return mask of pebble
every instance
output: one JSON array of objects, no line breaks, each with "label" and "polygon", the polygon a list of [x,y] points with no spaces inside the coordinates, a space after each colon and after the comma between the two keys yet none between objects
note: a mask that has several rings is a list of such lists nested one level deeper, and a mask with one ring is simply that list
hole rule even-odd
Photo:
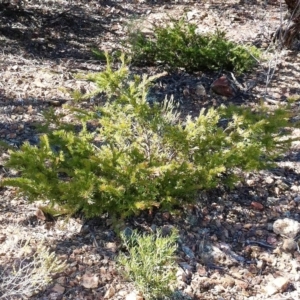
[{"label": "pebble", "polygon": [[273,226],[273,230],[275,233],[280,235],[284,237],[295,238],[300,230],[300,223],[292,219],[286,218],[284,219],[279,219],[274,222]]},{"label": "pebble", "polygon": [[276,183],[280,189],[285,190],[289,189],[289,185],[284,182],[281,180],[277,180]]},{"label": "pebble", "polygon": [[274,180],[272,177],[268,176],[265,180],[265,181],[267,184],[271,184],[275,181]]},{"label": "pebble", "polygon": [[280,192],[280,191],[279,187],[275,187],[274,189],[274,193],[278,196]]},{"label": "pebble", "polygon": [[94,274],[88,273],[87,271],[82,277],[82,284],[84,287],[89,289],[96,288],[98,287],[99,279],[99,277]]},{"label": "pebble", "polygon": [[239,288],[245,290],[248,288],[249,284],[247,282],[237,279],[235,281],[235,285]]},{"label": "pebble", "polygon": [[269,205],[273,205],[277,203],[280,199],[275,197],[267,197],[267,204]]},{"label": "pebble", "polygon": [[251,204],[252,208],[256,210],[260,210],[260,211],[264,209],[264,207],[261,203],[253,201],[252,203],[251,201]]},{"label": "pebble", "polygon": [[185,254],[190,258],[193,259],[195,258],[195,256],[193,252],[189,247],[182,245],[182,249]]},{"label": "pebble", "polygon": [[196,86],[195,93],[197,96],[204,96],[206,95],[206,91],[204,86],[200,83],[199,82]]},{"label": "pebble", "polygon": [[115,292],[116,292],[114,287],[112,286],[110,286],[106,292],[104,296],[104,299],[108,299],[112,298],[115,294]]},{"label": "pebble", "polygon": [[135,291],[132,292],[126,296],[125,300],[143,300],[143,297]]},{"label": "pebble", "polygon": [[[292,185],[291,187],[291,191],[298,192],[300,191],[300,186],[296,185]],[[300,196],[298,196],[298,197],[300,201]]]},{"label": "pebble", "polygon": [[283,242],[282,249],[287,252],[292,252],[297,249],[297,243],[293,240],[295,239],[288,238],[290,239],[285,239]]},{"label": "pebble", "polygon": [[253,224],[252,223],[248,223],[243,226],[244,229],[248,229],[252,228]]},{"label": "pebble", "polygon": [[187,280],[187,275],[183,269],[180,268],[177,270],[176,277],[179,282],[186,282]]},{"label": "pebble", "polygon": [[190,275],[191,275],[192,271],[192,266],[191,266],[185,262],[182,262],[178,264],[180,265],[180,266],[185,272],[186,273]]},{"label": "pebble", "polygon": [[64,287],[59,284],[55,284],[53,288],[52,287],[52,291],[56,293],[61,295],[62,294],[64,293],[65,289]]},{"label": "pebble", "polygon": [[279,292],[284,292],[286,288],[287,288],[289,284],[289,280],[287,278],[283,277],[279,277],[272,280],[271,280],[265,288],[265,290],[268,296],[271,296]]},{"label": "pebble", "polygon": [[122,297],[123,299],[128,293],[128,291],[124,290],[120,290],[118,293],[118,295]]},{"label": "pebble", "polygon": [[131,237],[133,234],[133,230],[131,228],[127,227],[126,227],[123,232],[123,233],[126,239],[127,237],[127,239],[131,238]]},{"label": "pebble", "polygon": [[232,287],[235,285],[235,281],[234,278],[230,277],[232,276],[226,275],[225,276],[224,280],[223,285],[225,288]]}]

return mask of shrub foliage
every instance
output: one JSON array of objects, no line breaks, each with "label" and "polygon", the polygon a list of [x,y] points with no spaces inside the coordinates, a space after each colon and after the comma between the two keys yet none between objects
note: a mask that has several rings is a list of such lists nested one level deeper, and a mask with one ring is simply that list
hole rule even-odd
[{"label": "shrub foliage", "polygon": [[[89,216],[99,215],[106,212],[125,217],[144,209],[150,209],[154,206],[168,208],[188,202],[194,201],[196,192],[201,189],[211,189],[220,184],[228,184],[235,179],[233,175],[236,168],[243,170],[252,170],[265,168],[271,165],[274,158],[281,154],[289,144],[289,140],[283,142],[281,138],[284,134],[281,128],[290,126],[286,109],[280,108],[271,113],[261,106],[257,112],[246,108],[230,106],[217,108],[202,109],[196,118],[188,117],[183,121],[171,101],[165,100],[163,104],[148,104],[147,93],[152,78],[130,75],[123,59],[122,66],[114,72],[108,63],[105,72],[89,75],[88,80],[94,81],[99,86],[95,93],[107,92],[107,103],[100,107],[95,107],[93,111],[69,107],[68,109],[82,125],[78,132],[75,125],[64,123],[61,117],[48,113],[48,123],[55,127],[42,135],[38,147],[25,143],[19,150],[11,151],[7,166],[19,171],[20,177],[4,179],[4,184],[17,187],[30,201],[41,200],[49,200],[51,204],[58,204],[71,213],[80,210]],[[87,124],[91,121],[98,126],[95,131],[88,130]]]},{"label": "shrub foliage", "polygon": [[260,55],[259,51],[255,46],[249,47],[239,45],[226,39],[225,32],[218,31],[210,34],[197,34],[197,25],[186,22],[184,18],[178,21],[173,20],[171,24],[165,27],[157,26],[154,27],[154,37],[150,38],[145,35],[141,30],[132,31],[129,36],[128,43],[131,49],[133,57],[133,62],[138,65],[161,63],[171,69],[183,68],[189,72],[204,70],[219,70],[221,69],[241,73],[250,69],[255,65],[257,59]]},{"label": "shrub foliage", "polygon": [[128,255],[121,253],[118,257],[117,261],[122,268],[120,269],[125,278],[133,281],[138,291],[142,292],[143,296],[146,300],[155,299],[170,299],[169,297],[172,293],[172,289],[176,281],[176,258],[175,253],[177,249],[176,242],[178,238],[178,232],[174,229],[169,236],[163,237],[160,231],[153,235],[143,235],[139,234],[134,230],[129,238],[123,233],[121,237],[128,253]]}]

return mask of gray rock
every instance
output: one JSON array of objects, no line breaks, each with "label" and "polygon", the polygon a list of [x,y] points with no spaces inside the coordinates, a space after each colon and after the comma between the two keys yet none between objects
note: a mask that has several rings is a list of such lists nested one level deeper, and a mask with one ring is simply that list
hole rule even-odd
[{"label": "gray rock", "polygon": [[271,206],[277,204],[279,202],[280,198],[272,197],[267,197],[267,204]]},{"label": "gray rock", "polygon": [[193,270],[192,266],[191,266],[185,262],[180,262],[179,264],[182,269],[183,269],[186,274],[186,275],[191,276],[192,276],[192,268]]},{"label": "gray rock", "polygon": [[194,259],[195,257],[194,252],[188,247],[184,245],[182,245],[182,249],[183,251],[189,258]]},{"label": "gray rock", "polygon": [[228,245],[224,243],[220,243],[218,247],[206,241],[205,245],[199,253],[199,256],[203,264],[212,264],[230,266],[234,265],[238,263],[244,262],[244,258],[243,257],[238,255],[230,249],[229,245]]},{"label": "gray rock", "polygon": [[197,83],[195,90],[195,94],[198,96],[206,96],[206,92],[205,88],[201,83]]},{"label": "gray rock", "polygon": [[123,232],[124,236],[128,239],[130,239],[131,238],[133,234],[133,230],[131,228],[127,227],[126,227]]}]

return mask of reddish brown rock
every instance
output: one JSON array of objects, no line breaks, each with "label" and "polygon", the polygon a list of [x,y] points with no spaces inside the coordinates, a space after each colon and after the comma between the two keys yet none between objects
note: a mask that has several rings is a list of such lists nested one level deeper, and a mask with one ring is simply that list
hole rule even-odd
[{"label": "reddish brown rock", "polygon": [[264,208],[264,207],[261,203],[253,201],[254,202],[251,202],[252,209],[253,208],[256,210],[263,210]]},{"label": "reddish brown rock", "polygon": [[212,91],[219,95],[227,97],[231,97],[235,95],[235,92],[232,86],[226,76],[223,75],[223,76],[213,82],[211,86]]}]

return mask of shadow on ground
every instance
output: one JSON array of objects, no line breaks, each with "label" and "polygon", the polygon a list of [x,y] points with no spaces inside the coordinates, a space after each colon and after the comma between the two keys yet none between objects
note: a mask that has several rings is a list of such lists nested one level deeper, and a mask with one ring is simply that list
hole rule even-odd
[{"label": "shadow on ground", "polygon": [[70,2],[64,5],[57,2],[50,7],[29,6],[25,4],[23,6],[9,5],[5,6],[0,13],[1,18],[0,25],[0,37],[4,45],[2,50],[7,54],[19,54],[24,53],[25,57],[46,58],[52,59],[61,58],[68,58],[87,59],[91,57],[90,48],[99,46],[100,40],[108,39],[107,34],[114,34],[113,24],[118,24],[124,15],[137,15],[137,12],[126,10],[116,3],[101,1],[94,3],[93,7],[88,6],[89,1],[82,1],[74,3]]}]

